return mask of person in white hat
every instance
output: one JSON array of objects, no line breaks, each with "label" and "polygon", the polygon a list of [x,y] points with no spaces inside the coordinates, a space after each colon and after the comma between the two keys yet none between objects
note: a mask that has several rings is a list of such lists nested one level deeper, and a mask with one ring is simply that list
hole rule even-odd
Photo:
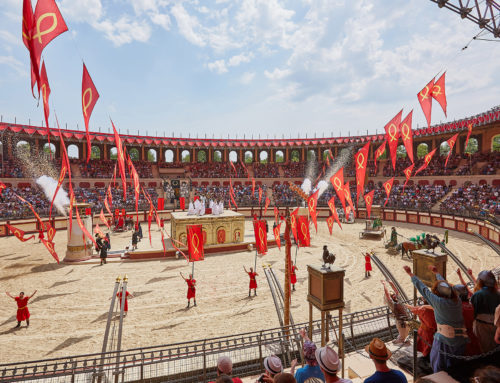
[{"label": "person in white hat", "polygon": [[[232,373],[232,369],[233,365],[231,360],[229,356],[223,356],[219,357],[217,363],[217,377],[226,376],[231,377]],[[232,382],[235,383],[242,383],[241,379],[237,377],[232,377]]]},{"label": "person in white hat", "polygon": [[277,374],[282,372],[283,370],[282,364],[280,358],[274,355],[265,358],[263,364],[266,371],[266,375],[272,378],[273,377]]},{"label": "person in white hat", "polygon": [[319,366],[324,375],[326,383],[331,383],[335,382],[344,383],[352,383],[352,381],[348,379],[343,379],[337,376],[337,372],[339,369],[340,363],[338,354],[331,348],[326,346],[316,350],[315,355]]}]

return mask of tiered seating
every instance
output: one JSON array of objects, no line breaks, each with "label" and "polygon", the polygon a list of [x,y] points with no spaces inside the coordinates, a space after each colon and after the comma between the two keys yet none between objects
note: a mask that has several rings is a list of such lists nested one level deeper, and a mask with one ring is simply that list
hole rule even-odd
[{"label": "tiered seating", "polygon": [[280,177],[279,170],[279,165],[277,164],[265,164],[257,163],[253,165],[254,175],[255,178],[278,178]]},{"label": "tiered seating", "polygon": [[440,210],[445,213],[486,217],[490,214],[495,215],[500,215],[500,207],[498,203],[498,196],[500,191],[499,187],[495,187],[490,185],[471,185],[459,188],[451,193],[440,205]]},{"label": "tiered seating", "polygon": [[244,168],[240,163],[232,163],[236,169],[236,174],[230,163],[226,162],[213,162],[211,163],[193,163],[189,165],[189,169],[192,178],[227,178],[231,177],[236,178],[243,178],[247,176],[246,170]]},{"label": "tiered seating", "polygon": [[[81,177],[86,178],[112,178],[115,165],[118,162],[115,160],[90,160],[87,164],[85,160],[71,160],[71,163],[75,163],[79,166]],[[151,178],[153,175],[152,170],[151,163],[144,161],[134,161],[133,163],[136,170],[141,178]],[[126,175],[128,176],[128,169],[126,169]]]}]

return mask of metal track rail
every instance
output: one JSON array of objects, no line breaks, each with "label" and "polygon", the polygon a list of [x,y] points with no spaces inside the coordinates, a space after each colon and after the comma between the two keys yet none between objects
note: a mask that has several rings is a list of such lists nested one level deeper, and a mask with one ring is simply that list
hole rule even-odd
[{"label": "metal track rail", "polygon": [[444,250],[447,255],[455,262],[467,277],[469,278],[470,282],[475,283],[475,282],[471,276],[469,275],[467,267],[462,263],[460,259],[449,250],[443,243],[439,243],[439,247]]},{"label": "metal track rail", "polygon": [[380,270],[386,279],[391,280],[398,291],[398,292],[402,298],[406,301],[410,300],[409,299],[405,292],[399,283],[393,275],[387,268],[383,263],[375,254],[371,254],[371,258],[373,259],[375,264]]},{"label": "metal track rail", "polygon": [[284,325],[283,316],[282,317],[283,307],[282,302],[279,301],[278,295],[276,291],[274,282],[272,277],[271,274],[266,266],[263,266],[265,275],[270,289],[273,300],[276,310],[280,326],[281,327],[285,326]]},{"label": "metal track rail", "polygon": [[[272,277],[272,279],[279,294],[278,295],[282,309],[284,309],[284,294],[282,286],[280,284],[272,267],[269,267],[269,271]],[[293,327],[294,323],[293,318],[291,312],[290,314],[290,323]]]},{"label": "metal track rail", "polygon": [[492,242],[480,234],[475,232],[471,232],[471,234],[472,234],[478,238],[491,248],[499,255],[500,255],[500,250],[497,245]]}]

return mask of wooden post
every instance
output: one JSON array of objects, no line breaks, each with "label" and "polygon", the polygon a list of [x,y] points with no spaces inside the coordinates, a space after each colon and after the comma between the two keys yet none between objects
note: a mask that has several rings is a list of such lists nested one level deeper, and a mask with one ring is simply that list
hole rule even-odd
[{"label": "wooden post", "polygon": [[325,342],[325,311],[321,311],[321,347],[324,347],[326,343]]},{"label": "wooden post", "polygon": [[290,236],[291,228],[291,222],[290,217],[291,216],[287,215],[286,220],[286,225],[284,234],[285,238],[286,249],[285,254],[286,255],[285,264],[284,297],[284,325],[289,327],[290,323],[290,304],[291,296],[290,281],[291,259],[291,240]]},{"label": "wooden post", "polygon": [[313,328],[312,330],[313,322],[313,307],[312,303],[309,302],[309,323],[308,336],[312,341],[312,336]]}]

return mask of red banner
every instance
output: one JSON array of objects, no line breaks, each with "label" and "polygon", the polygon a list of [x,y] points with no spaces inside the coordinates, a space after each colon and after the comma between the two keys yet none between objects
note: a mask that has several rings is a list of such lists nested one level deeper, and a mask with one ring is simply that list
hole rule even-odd
[{"label": "red banner", "polygon": [[[350,187],[349,182],[348,182],[344,185],[343,189],[343,193],[344,191],[345,198],[348,203],[348,205],[353,212],[354,216],[356,216],[356,213],[353,204],[353,200],[352,202]],[[349,213],[346,209],[345,213],[347,218],[349,214]]]},{"label": "red banner", "polygon": [[383,187],[385,191],[387,196],[386,201],[385,201],[384,205],[385,207],[388,202],[389,196],[390,196],[390,192],[391,192],[394,180],[394,177],[391,178],[391,179],[383,183]]},{"label": "red banner", "polygon": [[55,38],[59,35],[67,31],[68,29],[56,3],[55,0],[38,0],[35,10],[34,16],[35,22],[33,25],[33,30],[32,41],[40,47],[40,55],[44,48]]},{"label": "red banner", "polygon": [[429,153],[425,155],[424,160],[424,164],[415,172],[415,176],[421,171],[425,169],[431,161],[432,158],[437,149],[436,147],[434,150],[433,150]]},{"label": "red banner", "polygon": [[[56,121],[58,129],[61,146],[63,150],[62,157],[64,162],[65,162],[68,174],[70,196],[71,196],[73,192],[71,172],[71,169],[67,152],[63,137],[58,121],[57,114],[56,116]],[[72,229],[73,211],[73,201],[70,197],[70,205],[68,213],[69,220],[69,224],[70,238],[71,238]]]},{"label": "red banner", "polygon": [[309,247],[310,245],[310,239],[309,222],[307,216],[298,215],[297,218],[297,227],[298,241],[298,245],[301,247]]},{"label": "red banner", "polygon": [[233,162],[233,161],[230,160],[229,163],[230,161],[231,166],[234,171],[236,175],[238,174],[235,166]]},{"label": "red banner", "polygon": [[[22,32],[23,42],[25,46],[30,52],[30,59],[32,55],[31,53],[32,47],[31,37],[35,26],[34,15],[31,0],[23,0],[23,9]],[[34,94],[33,89],[35,84],[39,78],[39,73],[35,73],[32,63],[31,66],[31,86],[33,97],[36,98]],[[40,90],[39,85],[38,83],[38,90]]]},{"label": "red banner", "polygon": [[49,120],[50,109],[49,106],[49,98],[51,91],[48,81],[48,78],[44,61],[43,60],[41,69],[40,80],[40,89],[42,96],[44,110],[44,114],[47,130],[47,134],[48,142],[50,145],[50,129],[48,120]]},{"label": "red banner", "polygon": [[382,156],[386,149],[386,145],[387,141],[385,140],[376,150],[374,154],[374,160],[375,168],[375,172],[377,172],[377,160]]},{"label": "red banner", "polygon": [[422,109],[427,121],[428,127],[430,129],[431,122],[432,100],[432,93],[434,85],[434,78],[418,93],[417,97]]},{"label": "red banner", "polygon": [[261,204],[262,194],[262,190],[260,186],[259,187],[259,192],[258,190],[259,198],[259,207]]},{"label": "red banner", "polygon": [[447,167],[447,163],[451,155],[457,139],[459,134],[458,133],[456,134],[446,141],[448,144],[450,149],[445,162],[445,168]]},{"label": "red banner", "polygon": [[86,131],[87,149],[87,162],[89,161],[91,154],[91,142],[89,132],[89,121],[94,107],[99,97],[99,94],[86,67],[85,63],[83,63],[82,88],[82,108],[85,126]]},{"label": "red banner", "polygon": [[332,215],[339,226],[342,229],[341,223],[340,223],[339,219],[335,205],[334,198],[336,197],[332,197],[328,202],[328,205],[332,214]]},{"label": "red banner", "polygon": [[279,221],[279,211],[277,207],[275,205],[274,209],[275,221],[277,225]]},{"label": "red banner", "polygon": [[374,190],[373,190],[368,193],[364,195],[365,205],[366,205],[367,213],[368,218],[370,218],[371,212],[371,208],[373,203],[374,195]]},{"label": "red banner", "polygon": [[31,239],[35,238],[35,235],[31,235],[31,236],[27,238],[23,237],[25,236],[25,232],[24,231],[17,228],[6,223],[6,225],[8,229],[14,236],[20,240],[20,241],[25,242]]},{"label": "red banner", "polygon": [[330,233],[331,236],[332,234],[333,227],[335,220],[334,222],[334,218],[333,216],[329,216],[326,221],[327,223],[328,228]]},{"label": "red banner", "polygon": [[263,220],[254,220],[253,222],[255,239],[256,241],[256,247],[258,254],[259,254],[263,255],[267,253],[267,243],[266,222]]},{"label": "red banner", "polygon": [[252,176],[252,198],[254,198],[255,192],[255,180]]},{"label": "red banner", "polygon": [[106,219],[104,214],[103,209],[101,209],[99,217],[102,223],[106,225],[109,230],[110,228],[110,227]]},{"label": "red banner", "polygon": [[400,126],[400,134],[402,138],[408,157],[412,163],[414,162],[413,149],[413,144],[412,121],[412,117],[413,109],[405,118],[402,122]]},{"label": "red banner", "polygon": [[51,222],[46,222],[45,225],[45,230],[47,234],[47,237],[48,241],[52,242],[55,236],[56,232],[55,228],[49,223]]},{"label": "red banner", "polygon": [[136,219],[137,223],[139,219],[138,214],[138,206],[140,194],[140,185],[139,176],[132,162],[133,161],[130,161],[131,169],[130,173],[131,173],[134,185],[135,203]]},{"label": "red banner", "polygon": [[298,245],[297,227],[297,219],[298,207],[295,212],[290,215],[292,232],[295,241]]},{"label": "red banner", "polygon": [[100,228],[97,222],[96,225],[96,226],[94,230],[95,233],[100,235],[100,236],[104,238],[105,236],[101,229]]},{"label": "red banner", "polygon": [[60,174],[58,180],[58,181],[54,194],[52,198],[50,207],[49,212],[49,218],[51,218],[51,214],[53,206],[54,201],[59,190],[65,178],[67,170],[66,162],[67,162],[65,158],[64,157],[65,155],[64,150],[62,154],[61,169]]},{"label": "red banner", "polygon": [[[185,210],[185,197],[180,197],[179,200],[180,208],[181,210]],[[160,208],[159,200],[158,203],[158,210],[163,210]]]},{"label": "red banner", "polygon": [[49,252],[57,262],[59,265],[59,258],[56,252],[54,247],[54,243],[48,240],[42,239],[41,240],[42,242],[45,246]]},{"label": "red banner", "polygon": [[356,178],[357,193],[356,196],[356,204],[364,191],[364,184],[366,172],[366,168],[368,159],[369,151],[369,147],[370,143],[368,142],[357,152],[355,156]]},{"label": "red banner", "polygon": [[345,195],[343,191],[344,180],[343,171],[343,167],[338,170],[336,174],[330,178],[330,182],[332,183],[333,187],[336,192],[338,197],[340,200],[344,210],[345,212]]},{"label": "red banner", "polygon": [[266,214],[268,208],[271,201],[268,197],[266,197],[265,202],[264,214]]},{"label": "red banner", "polygon": [[127,187],[126,184],[125,167],[124,150],[123,152],[122,142],[116,129],[112,120],[111,121],[112,125],[114,134],[115,144],[117,151],[117,158],[120,174],[122,180],[123,194],[123,199],[126,200],[126,191]]},{"label": "red banner", "polygon": [[274,226],[273,232],[275,239],[277,245],[279,249],[281,249],[281,245],[280,232],[281,222],[280,224],[275,227]]},{"label": "red banner", "polygon": [[203,236],[202,225],[187,225],[188,235],[188,242],[189,262],[201,261],[204,260],[204,251]]},{"label": "red banner", "polygon": [[316,215],[318,197],[319,195],[319,189],[309,197],[307,201],[308,211],[309,209],[309,214],[312,220],[315,227],[316,233],[317,231],[317,213]]},{"label": "red banner", "polygon": [[35,210],[31,203],[25,200],[25,199],[18,195],[14,193],[17,198],[28,205],[30,209],[33,213],[35,217],[39,223],[40,226],[43,230],[44,225],[43,222],[40,217]]},{"label": "red banner", "polygon": [[151,200],[148,199],[150,205],[148,213],[148,232],[150,243],[151,247],[152,245],[151,232],[151,227],[152,219],[154,215],[154,208]]},{"label": "red banner", "polygon": [[414,168],[415,164],[413,162],[411,165],[404,170],[404,175],[405,173],[406,178],[405,182],[403,186],[403,193],[405,188],[405,187],[411,177],[411,174]]},{"label": "red banner", "polygon": [[396,165],[397,151],[398,141],[400,133],[399,128],[400,128],[402,113],[402,109],[384,128],[386,132],[386,139],[388,143],[393,169],[396,169]]},{"label": "red banner", "polygon": [[468,143],[471,135],[473,126],[471,122],[467,127],[468,129],[468,131],[465,143],[464,150],[465,152],[467,149]]},{"label": "red banner", "polygon": [[441,76],[434,84],[431,95],[440,105],[446,117],[447,113],[447,103],[445,89],[445,76],[446,72],[444,72]]}]

